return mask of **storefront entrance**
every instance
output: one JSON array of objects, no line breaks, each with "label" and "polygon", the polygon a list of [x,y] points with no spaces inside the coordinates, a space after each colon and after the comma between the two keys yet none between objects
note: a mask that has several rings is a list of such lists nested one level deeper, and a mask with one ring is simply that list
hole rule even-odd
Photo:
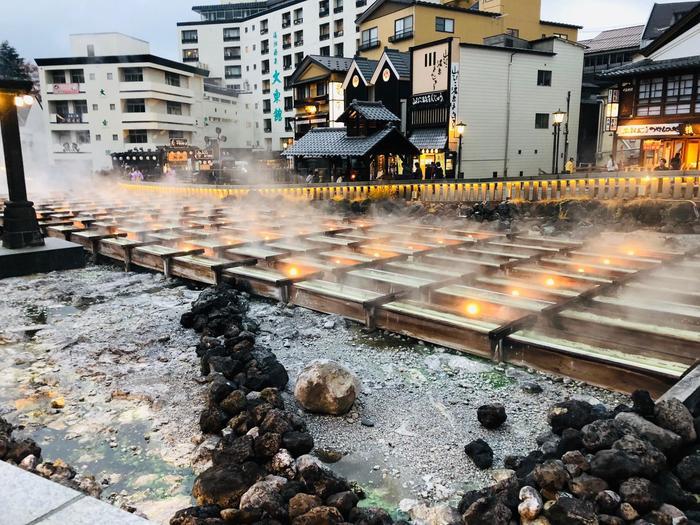
[{"label": "storefront entrance", "polygon": [[641,164],[644,169],[648,170],[652,170],[659,166],[662,158],[666,161],[666,166],[671,169],[673,159],[678,155],[680,156],[680,170],[697,170],[700,166],[700,137],[698,138],[666,139],[647,139],[642,142],[642,149]]},{"label": "storefront entrance", "polygon": [[422,153],[419,158],[420,166],[423,177],[425,180],[427,171],[426,168],[432,164],[433,162],[437,164],[439,162],[442,168],[444,173],[446,168],[445,159],[445,154],[444,150],[436,150],[429,153]]}]

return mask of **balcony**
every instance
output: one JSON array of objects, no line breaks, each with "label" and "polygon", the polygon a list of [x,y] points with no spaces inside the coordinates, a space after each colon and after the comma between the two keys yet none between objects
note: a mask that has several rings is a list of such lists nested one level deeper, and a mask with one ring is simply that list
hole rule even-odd
[{"label": "balcony", "polygon": [[185,62],[197,62],[199,61],[199,57],[197,56],[183,56],[182,61]]},{"label": "balcony", "polygon": [[344,36],[344,32],[343,30],[339,30],[334,32],[334,37],[340,37]]},{"label": "balcony", "polygon": [[264,129],[264,133],[271,133],[272,131],[271,127],[265,127]]},{"label": "balcony", "polygon": [[198,43],[198,37],[183,37],[181,41],[184,44],[194,44]]},{"label": "balcony", "polygon": [[294,45],[295,47],[302,46],[303,44],[303,39],[300,39],[296,41],[295,40]]},{"label": "balcony", "polygon": [[263,113],[266,114],[270,114],[271,112],[271,108],[269,107],[264,107],[263,109]]},{"label": "balcony", "polygon": [[260,35],[264,35],[268,34],[268,28],[263,28],[261,27],[260,31]]},{"label": "balcony", "polygon": [[413,34],[414,34],[412,30],[408,31],[404,31],[399,33],[396,33],[388,38],[389,42],[393,43],[413,38]]},{"label": "balcony", "polygon": [[320,10],[319,11],[319,17],[324,17],[329,15],[329,10],[327,9],[322,9]]},{"label": "balcony", "polygon": [[241,58],[241,54],[225,54],[224,56],[224,60],[240,60]]},{"label": "balcony", "polygon": [[298,19],[294,19],[294,25],[299,25],[303,23],[303,18],[296,18]]},{"label": "balcony", "polygon": [[370,40],[370,41],[363,42],[358,46],[358,50],[361,51],[373,49],[380,47],[381,42],[378,38],[374,40]]},{"label": "balcony", "polygon": [[224,36],[223,39],[224,42],[239,41],[240,41],[240,35],[231,35],[229,36]]},{"label": "balcony", "polygon": [[225,74],[225,79],[238,79],[242,78],[242,73],[239,73],[235,74]]},{"label": "balcony", "polygon": [[286,71],[292,69],[292,64],[290,63],[291,64],[286,64],[283,66],[283,70]]},{"label": "balcony", "polygon": [[269,54],[269,48],[261,48],[261,53],[262,55],[266,55]]},{"label": "balcony", "polygon": [[78,129],[89,123],[86,115],[82,113],[50,113],[50,124],[59,126],[63,129]]},{"label": "balcony", "polygon": [[283,43],[282,48],[286,50],[286,49],[290,49],[292,47],[292,43],[290,42],[286,42],[288,43]]},{"label": "balcony", "polygon": [[342,13],[343,11],[343,6],[338,6],[333,9],[334,14]]},{"label": "balcony", "polygon": [[291,26],[291,20],[283,20],[282,23],[282,28],[286,28]]},{"label": "balcony", "polygon": [[320,105],[328,102],[329,98],[327,94],[313,97],[306,97],[302,99],[296,99],[295,97],[294,104],[294,108],[302,108],[306,106],[313,105]]},{"label": "balcony", "polygon": [[324,40],[328,40],[330,37],[330,33],[324,33],[326,34],[322,34],[319,36],[319,40],[324,41]]},{"label": "balcony", "polygon": [[269,94],[271,91],[271,89],[269,88],[263,88],[262,91],[263,94]]}]

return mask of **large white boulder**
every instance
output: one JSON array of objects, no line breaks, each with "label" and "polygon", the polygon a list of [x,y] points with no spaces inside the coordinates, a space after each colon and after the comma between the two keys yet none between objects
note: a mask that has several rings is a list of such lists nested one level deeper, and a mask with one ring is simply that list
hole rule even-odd
[{"label": "large white boulder", "polygon": [[294,393],[297,402],[307,411],[324,414],[339,415],[347,413],[352,406],[359,391],[359,382],[357,378],[350,370],[336,362],[328,360],[315,360],[308,364],[301,372],[297,378]]}]

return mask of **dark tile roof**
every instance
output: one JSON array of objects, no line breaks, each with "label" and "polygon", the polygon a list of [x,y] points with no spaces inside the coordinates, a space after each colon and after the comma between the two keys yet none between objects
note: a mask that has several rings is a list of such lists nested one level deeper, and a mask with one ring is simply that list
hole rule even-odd
[{"label": "dark tile roof", "polygon": [[636,48],[640,48],[641,39],[645,26],[643,25],[634,26],[621,28],[604,31],[592,39],[579,41],[579,43],[587,47],[585,54],[623,49]]},{"label": "dark tile roof", "polygon": [[657,73],[669,71],[689,69],[700,69],[700,56],[695,56],[657,61],[647,59],[631,63],[600,73],[600,78],[618,78],[650,73]]},{"label": "dark tile roof", "polygon": [[[326,157],[362,157],[369,153],[382,142],[390,137],[394,136],[399,140],[405,141],[407,149],[412,149],[412,145],[391,125],[367,137],[348,137],[345,128],[312,128],[281,155],[288,157],[309,157],[313,158]],[[410,153],[418,153],[414,151]]]},{"label": "dark tile roof", "polygon": [[443,128],[427,128],[425,129],[420,129],[414,130],[409,139],[418,149],[444,149],[447,142],[447,131]]},{"label": "dark tile roof", "polygon": [[642,41],[652,41],[661,35],[681,18],[685,14],[700,4],[700,1],[688,1],[686,2],[677,2],[660,4],[656,3],[652,9],[642,37]]},{"label": "dark tile roof", "polygon": [[366,59],[362,57],[356,57],[354,60],[357,67],[366,81],[369,83],[379,61]]},{"label": "dark tile roof", "polygon": [[352,58],[338,57],[319,55],[309,55],[310,59],[318,63],[329,70],[335,72],[347,72],[352,64],[353,60]]},{"label": "dark tile roof", "polygon": [[355,111],[367,120],[371,121],[390,122],[400,122],[401,119],[384,106],[381,101],[375,102],[361,101],[353,100],[337,120],[339,122],[347,122],[350,112]]},{"label": "dark tile roof", "polygon": [[410,52],[401,52],[397,50],[388,48],[383,51],[394,67],[400,79],[410,79]]},{"label": "dark tile roof", "polygon": [[133,55],[94,56],[84,57],[44,58],[35,58],[35,62],[39,66],[81,65],[104,64],[125,64],[145,62],[151,62],[163,66],[207,77],[209,74],[208,70],[203,69],[149,54],[137,54]]}]

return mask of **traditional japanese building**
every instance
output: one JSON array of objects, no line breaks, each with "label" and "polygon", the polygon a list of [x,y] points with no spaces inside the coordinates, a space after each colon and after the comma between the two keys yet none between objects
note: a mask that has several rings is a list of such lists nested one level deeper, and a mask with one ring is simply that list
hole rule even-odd
[{"label": "traditional japanese building", "polygon": [[295,166],[299,171],[314,173],[319,180],[334,181],[341,177],[343,181],[366,180],[389,180],[401,176],[410,165],[413,159],[419,152],[396,127],[400,121],[399,117],[391,112],[380,102],[363,102],[353,101],[337,120],[346,127],[338,128],[320,127],[312,128],[282,154],[288,158],[294,159]]},{"label": "traditional japanese building", "polygon": [[[654,169],[664,164],[673,168],[695,170],[700,166],[700,5],[697,5],[651,43],[642,49],[640,57],[632,63],[607,71],[600,76],[613,82],[610,99],[606,109],[608,129],[614,132],[614,154],[620,164],[648,169]],[[637,140],[640,148],[632,153],[624,148],[624,141]]]}]

